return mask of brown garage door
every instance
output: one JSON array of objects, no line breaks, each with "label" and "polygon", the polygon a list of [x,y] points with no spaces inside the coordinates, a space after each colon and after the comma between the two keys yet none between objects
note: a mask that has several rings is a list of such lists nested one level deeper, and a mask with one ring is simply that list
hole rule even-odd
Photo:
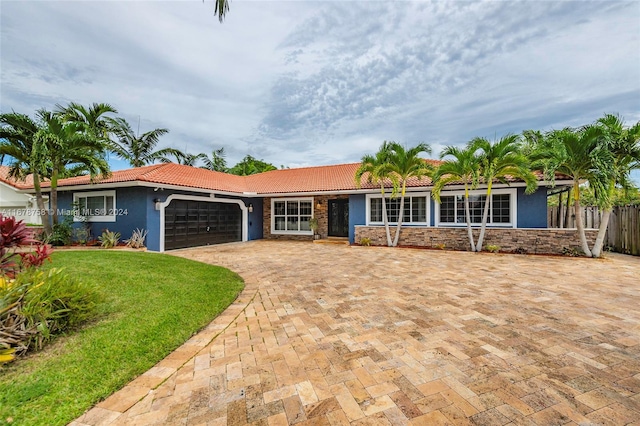
[{"label": "brown garage door", "polygon": [[234,203],[207,202],[184,200],[173,200],[165,209],[165,250],[241,241],[242,237],[242,213],[239,205]]}]

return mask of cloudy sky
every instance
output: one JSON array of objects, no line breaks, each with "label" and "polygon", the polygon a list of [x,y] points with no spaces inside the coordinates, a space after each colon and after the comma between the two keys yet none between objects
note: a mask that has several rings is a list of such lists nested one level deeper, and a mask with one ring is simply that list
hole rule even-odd
[{"label": "cloudy sky", "polygon": [[[363,154],[375,152],[384,139],[411,145],[424,141],[432,146],[434,158],[445,145],[460,145],[477,136],[492,138],[529,129],[545,130],[587,124],[608,112],[621,114],[628,123],[640,120],[640,2],[608,1],[436,1],[430,2],[322,1],[232,1],[230,13],[222,25],[213,14],[214,1],[1,1],[0,110],[30,113],[70,102],[110,102],[136,129],[139,119],[141,132],[160,127],[171,129],[160,144],[199,154],[224,146],[230,166],[248,154],[275,164],[293,167],[358,161]],[[125,162],[111,161],[115,169],[127,168]]]}]

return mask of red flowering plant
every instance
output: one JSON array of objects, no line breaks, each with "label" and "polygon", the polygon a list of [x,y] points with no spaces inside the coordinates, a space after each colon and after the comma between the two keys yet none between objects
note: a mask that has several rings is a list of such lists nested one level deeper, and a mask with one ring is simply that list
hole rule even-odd
[{"label": "red flowering plant", "polygon": [[[31,232],[23,221],[18,221],[13,217],[7,217],[0,214],[0,274],[4,277],[11,279],[23,268],[36,267],[41,266],[49,257],[52,251],[51,246],[43,245],[38,246],[34,252],[15,252],[18,247],[32,244],[38,242],[33,237]],[[17,262],[18,258],[22,258],[22,262]]]}]

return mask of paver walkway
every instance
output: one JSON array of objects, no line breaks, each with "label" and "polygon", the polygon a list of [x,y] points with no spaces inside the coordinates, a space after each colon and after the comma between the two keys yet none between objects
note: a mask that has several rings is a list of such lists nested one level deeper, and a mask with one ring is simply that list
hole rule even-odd
[{"label": "paver walkway", "polygon": [[238,300],[208,327],[158,365],[78,419],[74,424],[260,425],[413,424],[540,425],[563,424],[640,424],[640,258],[612,254],[605,260],[364,247],[333,246],[291,242],[261,241],[177,251],[175,255],[229,267],[244,277],[248,286]]}]

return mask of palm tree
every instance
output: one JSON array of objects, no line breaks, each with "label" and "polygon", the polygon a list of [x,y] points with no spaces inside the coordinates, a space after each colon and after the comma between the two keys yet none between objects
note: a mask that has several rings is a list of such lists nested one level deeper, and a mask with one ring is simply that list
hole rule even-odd
[{"label": "palm tree", "polygon": [[391,247],[393,243],[391,238],[387,213],[385,190],[385,182],[390,180],[394,183],[394,188],[398,186],[394,175],[390,173],[389,165],[390,149],[390,142],[384,141],[377,153],[374,155],[366,155],[362,157],[360,167],[357,169],[355,177],[357,187],[360,188],[362,184],[362,181],[365,176],[368,183],[380,186],[382,197],[382,216],[385,229],[388,247]]},{"label": "palm tree", "polygon": [[467,228],[471,251],[476,251],[471,225],[469,202],[469,191],[476,188],[479,184],[480,170],[480,160],[476,153],[476,147],[472,146],[468,146],[463,149],[451,146],[448,146],[441,152],[440,159],[450,156],[454,159],[444,161],[435,171],[432,177],[433,183],[432,196],[436,202],[440,203],[440,194],[445,185],[450,183],[462,181],[465,190],[464,203]]},{"label": "palm tree", "polygon": [[433,167],[418,155],[422,152],[431,153],[431,148],[426,143],[421,143],[414,147],[407,149],[402,145],[394,142],[390,143],[389,169],[396,177],[397,185],[394,186],[394,193],[400,186],[400,203],[398,220],[396,233],[392,244],[394,247],[398,244],[404,213],[404,205],[407,181],[412,178],[421,179],[432,172]]},{"label": "palm tree", "polygon": [[116,114],[117,110],[110,105],[105,103],[94,103],[90,106],[86,107],[78,103],[72,102],[65,108],[57,103],[55,113],[62,116],[64,121],[71,122],[82,123],[85,127],[85,131],[90,132],[95,139],[102,139],[105,143],[109,143],[109,136],[113,130],[111,125],[113,119],[105,115],[111,113]]},{"label": "palm tree", "polygon": [[[634,169],[640,169],[640,122],[629,128],[624,127],[624,122],[618,115],[607,114],[595,123],[603,131],[602,146],[598,148],[610,151],[613,155],[613,173],[608,180],[599,180],[592,184],[596,201],[603,211],[599,229],[592,253],[592,257],[601,257],[604,239],[613,205],[612,201],[616,187],[619,186],[626,190],[633,186],[630,180],[630,172]],[[595,164],[602,169],[602,163]],[[601,176],[607,173],[600,173]]]},{"label": "palm tree", "polygon": [[518,135],[508,135],[493,143],[484,138],[475,138],[470,142],[471,150],[481,150],[480,161],[480,173],[484,182],[487,186],[486,196],[485,200],[480,233],[476,247],[476,251],[481,251],[485,233],[491,196],[492,187],[495,180],[508,184],[507,177],[519,178],[525,181],[526,185],[526,193],[530,194],[536,190],[537,186],[537,181],[530,167],[530,162],[528,158],[520,152],[520,143]]},{"label": "palm tree", "polygon": [[536,164],[541,165],[547,179],[554,183],[556,173],[561,173],[571,177],[574,201],[574,211],[576,219],[576,225],[583,253],[590,258],[593,254],[589,247],[586,237],[581,212],[580,199],[581,185],[582,181],[588,181],[591,186],[598,189],[599,203],[606,206],[607,202],[606,191],[601,190],[610,180],[614,173],[613,158],[613,153],[602,146],[603,130],[599,126],[589,125],[577,130],[568,128],[552,131],[548,134],[545,142],[532,157]]},{"label": "palm tree", "polygon": [[109,149],[119,157],[129,162],[132,167],[141,167],[159,160],[167,160],[170,155],[179,158],[184,155],[181,151],[171,148],[166,148],[158,150],[154,150],[159,141],[159,137],[169,132],[169,129],[160,128],[149,131],[140,135],[134,132],[128,122],[121,118],[111,120],[112,130],[118,141],[111,141]]},{"label": "palm tree", "polygon": [[204,164],[204,165],[200,167],[214,171],[224,172],[228,171],[225,156],[224,147],[218,149],[213,151],[210,158],[203,154],[201,158]]},{"label": "palm tree", "polygon": [[221,24],[229,10],[229,0],[215,0],[215,3],[214,16],[218,15],[219,21]]},{"label": "palm tree", "polygon": [[42,169],[42,156],[34,150],[35,145],[34,139],[39,130],[39,125],[27,115],[13,112],[11,113],[0,114],[0,155],[3,161],[5,156],[11,157],[9,176],[16,179],[24,180],[28,174],[32,175],[38,209],[41,213],[45,235],[50,235],[52,230],[49,220],[49,213],[44,204],[44,200],[41,189]]},{"label": "palm tree", "polygon": [[[175,158],[177,164],[180,164],[195,167],[195,166],[199,160],[203,160],[208,159],[205,153],[196,154],[184,153],[177,151],[172,154]],[[164,163],[168,163],[173,162],[170,158],[166,157],[159,160]]]},{"label": "palm tree", "polygon": [[57,193],[58,179],[65,177],[75,176],[88,172],[93,180],[98,174],[105,176],[110,175],[110,169],[105,157],[105,149],[104,140],[95,136],[94,132],[88,132],[84,123],[73,121],[66,121],[63,114],[50,112],[45,110],[38,110],[37,115],[42,124],[34,138],[34,151],[41,153],[42,157],[49,168],[48,176],[50,180],[50,205],[52,213],[53,226],[58,225]]}]

